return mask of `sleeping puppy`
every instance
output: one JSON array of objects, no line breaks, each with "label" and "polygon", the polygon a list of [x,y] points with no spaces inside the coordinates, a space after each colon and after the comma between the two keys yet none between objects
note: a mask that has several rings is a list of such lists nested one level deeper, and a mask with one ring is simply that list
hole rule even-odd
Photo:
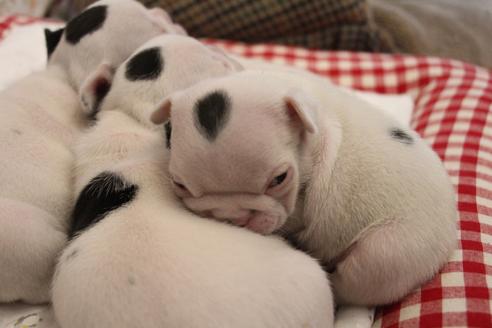
[{"label": "sleeping puppy", "polygon": [[173,23],[169,15],[163,10],[159,8],[146,9],[143,5],[134,0],[100,0],[91,5],[79,15],[71,20],[64,28],[51,32],[45,30],[49,62],[60,66],[67,74],[68,81],[75,90],[79,90],[90,73],[103,62],[109,65],[111,69],[115,69],[132,53],[147,40],[164,33],[181,34],[186,34],[185,30],[178,24]]},{"label": "sleeping puppy", "polygon": [[169,135],[170,157],[169,172],[173,180],[174,190],[188,208],[200,215],[230,222],[262,234],[279,233],[294,239],[299,246],[321,260],[330,272],[337,304],[378,305],[396,301],[432,277],[447,260],[456,243],[456,211],[454,191],[439,158],[418,136],[378,110],[318,78],[287,72],[247,71],[201,83],[166,98],[151,117],[155,124],[167,123],[173,131]]},{"label": "sleeping puppy", "polygon": [[135,327],[204,328],[231,327],[281,327],[286,328],[313,327],[333,327],[333,305],[330,287],[325,274],[317,262],[305,254],[293,249],[276,237],[264,237],[233,226],[199,218],[183,208],[173,194],[169,177],[164,169],[168,164],[168,155],[164,140],[158,132],[149,129],[118,110],[102,110],[94,128],[81,138],[77,148],[76,190],[78,198],[73,217],[72,233],[76,236],[61,255],[53,283],[53,308],[60,326],[73,328],[102,327],[131,328]]},{"label": "sleeping puppy", "polygon": [[[150,120],[150,116],[158,103],[171,92],[185,88],[207,78],[220,76],[243,69],[238,63],[217,49],[206,46],[197,40],[188,36],[166,34],[154,38],[144,44],[117,69],[113,76],[103,71],[93,75],[81,89],[82,103],[86,104],[85,111],[88,116],[95,117],[100,110],[116,110],[124,112],[149,128],[156,128]],[[111,91],[105,97],[101,103],[98,98],[97,89],[111,83]]]},{"label": "sleeping puppy", "polygon": [[[173,31],[175,25],[159,10],[148,10],[133,0],[104,0],[96,3],[67,24],[65,29],[46,33],[48,49],[51,56],[47,68],[43,71],[35,73],[21,80],[0,93],[0,153],[0,240],[0,302],[10,302],[20,300],[31,303],[45,302],[49,300],[49,288],[56,258],[66,241],[66,224],[72,205],[72,174],[73,156],[71,148],[73,140],[85,124],[76,90],[95,74],[110,71],[110,67],[119,64],[145,41],[166,31]],[[97,85],[97,94],[100,100],[107,90],[107,86]],[[87,83],[86,88],[93,86]]]}]

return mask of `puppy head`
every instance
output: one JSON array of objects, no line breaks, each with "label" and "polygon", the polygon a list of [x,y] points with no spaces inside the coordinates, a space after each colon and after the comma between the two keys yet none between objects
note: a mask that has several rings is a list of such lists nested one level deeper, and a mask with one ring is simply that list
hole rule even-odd
[{"label": "puppy head", "polygon": [[[165,34],[157,37],[149,41],[134,52],[118,69],[113,78],[108,66],[102,65],[97,73],[89,79],[87,84],[81,89],[81,97],[86,113],[94,117],[99,110],[120,110],[137,119],[148,126],[153,126],[149,118],[156,105],[165,97],[171,93],[188,87],[202,80],[212,77],[218,77],[241,69],[239,65],[219,50],[214,48],[207,47],[195,39],[186,36]],[[98,90],[103,90],[112,82],[111,89],[101,104]]]},{"label": "puppy head", "polygon": [[67,72],[70,82],[74,88],[78,89],[85,79],[103,62],[115,67],[121,64],[132,52],[148,40],[162,33],[186,34],[181,26],[174,24],[168,15],[162,9],[147,9],[141,4],[133,0],[102,0],[94,3],[77,16],[68,22],[65,28],[58,30],[45,32],[46,42],[49,58],[49,65],[59,65]]},{"label": "puppy head", "polygon": [[166,122],[168,142],[170,149],[170,174],[173,179],[175,192],[191,210],[201,215],[231,222],[263,234],[271,233],[283,226],[287,218],[294,210],[300,187],[299,163],[303,152],[303,146],[307,139],[317,132],[316,119],[317,105],[309,96],[265,72],[245,72],[221,78],[205,81],[165,99],[151,117],[155,123]]}]

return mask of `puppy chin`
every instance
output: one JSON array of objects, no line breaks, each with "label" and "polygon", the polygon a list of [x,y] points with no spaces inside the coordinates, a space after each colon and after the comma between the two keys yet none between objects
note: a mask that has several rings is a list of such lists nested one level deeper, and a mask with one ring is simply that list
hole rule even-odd
[{"label": "puppy chin", "polygon": [[250,230],[260,234],[267,235],[272,233],[276,230],[282,226],[286,219],[278,215],[263,213],[258,213],[249,220],[244,226],[245,227]]}]

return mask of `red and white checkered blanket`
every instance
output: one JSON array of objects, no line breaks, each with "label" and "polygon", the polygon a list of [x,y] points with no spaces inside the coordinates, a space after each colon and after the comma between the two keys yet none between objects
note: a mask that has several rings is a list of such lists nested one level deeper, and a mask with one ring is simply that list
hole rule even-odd
[{"label": "red and white checkered blanket", "polygon": [[[233,42],[207,40],[238,55],[290,64],[310,70],[342,85],[356,89],[381,93],[411,94],[415,104],[411,126],[429,143],[442,159],[458,193],[458,208],[460,213],[459,230],[459,246],[448,263],[439,275],[399,303],[382,308],[378,312],[375,327],[492,327],[492,121],[492,71],[453,60],[423,57],[341,52],[319,51],[272,45],[246,45]],[[25,18],[7,18],[0,22],[0,40],[14,24],[28,24]]]}]

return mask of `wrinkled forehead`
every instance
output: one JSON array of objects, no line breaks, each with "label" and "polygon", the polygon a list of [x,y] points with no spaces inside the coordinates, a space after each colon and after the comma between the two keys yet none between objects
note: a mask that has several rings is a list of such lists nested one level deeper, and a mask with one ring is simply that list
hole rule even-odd
[{"label": "wrinkled forehead", "polygon": [[269,127],[273,124],[281,124],[286,118],[282,107],[283,91],[282,86],[263,83],[261,74],[253,75],[247,75],[239,73],[227,76],[203,81],[171,97],[171,120],[173,125],[184,127],[192,123],[196,131],[196,136],[212,142],[224,131],[226,135],[255,127],[258,132]]},{"label": "wrinkled forehead", "polygon": [[[233,81],[225,78],[222,83],[208,83],[192,88],[172,98],[171,121],[172,126],[170,171],[190,183],[190,180],[199,183],[204,189],[227,188],[230,192],[235,185],[250,186],[252,190],[263,184],[276,167],[292,161],[293,138],[287,124],[287,118],[279,108],[282,100],[268,92],[248,93],[247,84],[229,83]],[[251,96],[259,96],[254,100]]]}]

